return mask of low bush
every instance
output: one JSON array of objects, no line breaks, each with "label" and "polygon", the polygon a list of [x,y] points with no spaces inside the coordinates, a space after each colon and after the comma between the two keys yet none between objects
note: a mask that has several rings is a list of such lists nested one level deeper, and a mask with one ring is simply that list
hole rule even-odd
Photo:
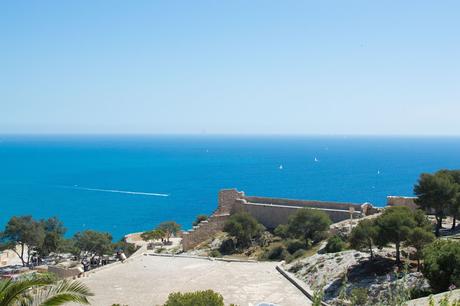
[{"label": "low bush", "polygon": [[199,223],[208,219],[208,216],[203,214],[199,215],[198,215],[195,220],[192,224],[193,226],[197,226]]},{"label": "low bush", "polygon": [[447,290],[452,284],[458,288],[460,285],[460,242],[445,240],[438,240],[425,248],[423,252],[424,266],[422,271],[425,277],[428,279],[431,286],[435,292],[439,292]]},{"label": "low bush", "polygon": [[289,254],[283,246],[279,245],[280,246],[276,246],[268,248],[262,257],[268,260],[284,260]]},{"label": "low bush", "polygon": [[290,239],[286,241],[285,245],[287,250],[290,254],[294,254],[297,251],[302,249],[306,249],[306,243],[298,239]]},{"label": "low bush", "polygon": [[366,305],[366,304],[368,300],[368,289],[364,288],[355,288],[351,290],[351,299],[352,305]]},{"label": "low bush", "polygon": [[216,250],[211,250],[211,252],[209,254],[210,257],[222,257],[222,254],[218,251],[220,250],[218,250],[214,249]]},{"label": "low bush", "polygon": [[296,259],[303,257],[306,255],[307,251],[303,249],[299,249],[291,255],[289,254],[285,259],[286,263],[289,263],[295,260]]},{"label": "low bush", "polygon": [[232,254],[235,252],[236,248],[236,246],[232,238],[223,241],[220,247],[220,250],[219,250],[221,254],[226,254],[224,255]]},{"label": "low bush", "polygon": [[288,236],[288,226],[285,224],[280,224],[275,228],[274,233],[277,236],[283,238],[287,238]]},{"label": "low bush", "polygon": [[291,255],[296,259],[304,256],[307,254],[307,251],[303,249],[300,249],[298,250]]},{"label": "low bush", "polygon": [[342,251],[344,249],[345,245],[344,241],[338,236],[336,234],[328,239],[327,246],[326,244],[325,251],[328,253],[334,253]]},{"label": "low bush", "polygon": [[223,296],[218,293],[211,290],[204,291],[200,291],[183,293],[179,292],[169,294],[168,299],[164,305],[165,306],[224,306]]}]

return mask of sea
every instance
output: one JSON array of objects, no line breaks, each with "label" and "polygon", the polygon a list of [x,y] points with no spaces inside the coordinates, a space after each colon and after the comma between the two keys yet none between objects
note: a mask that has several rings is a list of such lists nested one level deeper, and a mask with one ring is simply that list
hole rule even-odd
[{"label": "sea", "polygon": [[387,195],[413,196],[413,187],[420,174],[446,168],[460,170],[460,138],[452,137],[276,136],[221,136],[199,135],[138,136],[14,135],[0,135],[0,230],[12,216],[30,215],[38,219],[58,216],[68,229],[67,236],[88,229],[110,232],[116,241],[126,234],[151,229],[163,221],[174,220],[188,230],[197,214],[211,214],[216,207],[218,190],[235,187],[249,195],[362,203],[369,202],[377,206],[385,206]]}]

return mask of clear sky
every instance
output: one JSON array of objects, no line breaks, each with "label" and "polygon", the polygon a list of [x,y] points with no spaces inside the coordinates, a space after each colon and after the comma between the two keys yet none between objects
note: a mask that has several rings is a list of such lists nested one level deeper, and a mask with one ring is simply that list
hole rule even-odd
[{"label": "clear sky", "polygon": [[0,1],[0,133],[166,133],[295,134],[460,134],[460,1],[452,1],[246,1]]}]

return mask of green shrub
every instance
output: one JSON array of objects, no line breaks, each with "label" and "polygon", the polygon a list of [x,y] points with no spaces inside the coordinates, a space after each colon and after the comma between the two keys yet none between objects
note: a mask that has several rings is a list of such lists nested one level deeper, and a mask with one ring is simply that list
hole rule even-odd
[{"label": "green shrub", "polygon": [[121,240],[117,242],[112,244],[112,246],[115,251],[118,250],[122,250],[128,258],[140,248],[134,244],[126,242],[127,241]]},{"label": "green shrub", "polygon": [[192,224],[193,226],[197,226],[199,223],[208,219],[208,216],[203,214],[199,215],[198,215],[195,220]]},{"label": "green shrub", "polygon": [[300,249],[298,250],[291,255],[295,258],[295,259],[303,257],[307,254],[307,251],[303,249]]},{"label": "green shrub", "polygon": [[296,259],[300,258],[306,255],[307,251],[303,249],[299,249],[291,255],[292,254],[288,254],[285,258],[286,263],[289,263],[295,260]]},{"label": "green shrub", "polygon": [[329,217],[325,212],[318,210],[306,208],[302,208],[297,210],[294,214],[290,215],[288,220],[287,231],[290,237],[292,237],[306,241],[306,242],[310,240],[314,243],[317,243],[327,237],[327,232],[328,234],[330,224],[332,223]]},{"label": "green shrub", "polygon": [[328,239],[327,246],[326,244],[325,251],[328,253],[334,253],[339,252],[343,250],[345,246],[345,244],[339,236],[335,235]]},{"label": "green shrub", "polygon": [[209,254],[210,257],[222,257],[222,254],[218,251],[220,250],[211,250],[211,252]]},{"label": "green shrub", "polygon": [[285,248],[282,246],[276,246],[268,249],[265,253],[264,257],[269,260],[281,260],[285,259],[287,255],[289,255]]},{"label": "green shrub", "polygon": [[246,212],[242,211],[232,215],[225,224],[224,231],[236,238],[237,246],[243,248],[247,247],[251,245],[251,240],[260,235],[263,230],[263,226],[261,226],[253,216]]},{"label": "green shrub", "polygon": [[236,246],[232,238],[223,241],[220,247],[220,253],[222,254],[226,254],[226,255],[234,253],[236,249]]},{"label": "green shrub", "polygon": [[428,279],[431,286],[437,292],[448,290],[449,286],[454,285],[458,288],[460,285],[460,242],[448,240],[437,240],[425,248],[423,252],[424,266],[422,271],[425,277]]},{"label": "green shrub", "polygon": [[205,291],[200,291],[184,293],[178,292],[170,294],[164,306],[224,306],[223,296],[211,290],[207,290]]},{"label": "green shrub", "polygon": [[306,249],[306,243],[298,239],[290,239],[285,242],[286,247],[287,251],[291,254],[293,254],[297,251],[302,249]]},{"label": "green shrub", "polygon": [[351,299],[352,305],[366,305],[366,304],[368,300],[368,289],[364,288],[355,288],[351,290]]},{"label": "green shrub", "polygon": [[288,236],[288,226],[284,224],[280,224],[275,228],[274,233],[277,236],[283,238],[287,238]]}]

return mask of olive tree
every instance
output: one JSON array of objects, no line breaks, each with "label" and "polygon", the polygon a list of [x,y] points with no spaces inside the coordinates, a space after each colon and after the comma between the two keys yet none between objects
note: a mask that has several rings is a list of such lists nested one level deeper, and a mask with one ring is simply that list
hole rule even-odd
[{"label": "olive tree", "polygon": [[112,246],[112,237],[109,233],[93,231],[94,230],[88,230],[76,233],[73,238],[74,242],[74,246],[81,252],[94,256],[98,255],[101,256],[109,254],[113,251]]},{"label": "olive tree", "polygon": [[158,229],[157,229],[149,231],[145,232],[144,232],[140,235],[143,240],[146,241],[157,240],[162,239],[165,235],[165,234],[162,230]]},{"label": "olive tree", "polygon": [[2,248],[7,248],[12,250],[17,254],[21,261],[23,266],[28,266],[33,250],[38,248],[43,244],[45,233],[43,226],[32,218],[32,216],[22,216],[18,217],[14,216],[7,223],[4,231],[0,233],[0,237],[2,244]]},{"label": "olive tree", "polygon": [[64,235],[66,231],[63,222],[56,217],[52,217],[45,220],[40,221],[41,225],[43,228],[45,233],[42,245],[38,249],[39,253],[44,256],[48,256],[50,253],[55,252],[61,250],[64,242]]},{"label": "olive tree", "polygon": [[163,231],[167,241],[169,242],[170,237],[174,235],[175,236],[179,231],[181,227],[180,225],[173,221],[167,221],[158,225],[157,229]]}]

